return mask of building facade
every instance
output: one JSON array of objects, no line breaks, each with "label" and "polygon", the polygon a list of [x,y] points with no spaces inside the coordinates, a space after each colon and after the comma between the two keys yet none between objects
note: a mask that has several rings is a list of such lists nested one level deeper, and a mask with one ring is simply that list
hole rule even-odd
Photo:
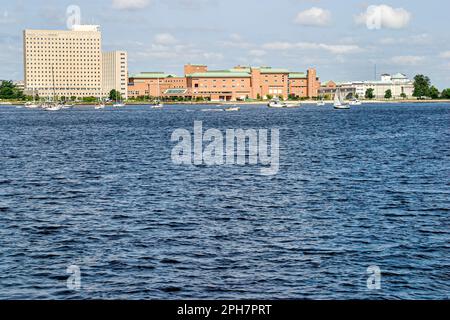
[{"label": "building facade", "polygon": [[326,85],[321,87],[318,93],[322,96],[329,95],[334,95],[337,87],[339,87],[341,91],[347,94],[351,94],[360,98],[364,98],[368,89],[373,89],[375,99],[384,99],[387,91],[391,89],[392,99],[410,98],[413,96],[414,88],[414,81],[409,79],[406,75],[399,73],[393,75],[385,74],[382,75],[380,81],[361,81],[345,82],[337,84],[331,81],[326,83]]},{"label": "building facade", "polygon": [[115,51],[111,52],[102,52],[102,86],[103,96],[105,97],[109,96],[109,94],[113,89],[119,92],[124,99],[128,99],[128,61],[127,52],[123,51]]},{"label": "building facade", "polygon": [[128,91],[128,98],[149,97],[165,97],[173,95],[167,90],[175,90],[171,92],[178,92],[179,95],[183,96],[186,94],[187,88],[186,78],[171,74],[166,74],[162,72],[145,72],[129,76]]},{"label": "building facade", "polygon": [[79,98],[92,96],[102,97],[102,64],[101,43],[102,39],[99,26],[84,26],[74,26],[72,30],[24,30],[24,66],[25,86],[26,90],[35,92],[41,97],[66,98],[75,97]]},{"label": "building facade", "polygon": [[309,69],[307,73],[292,73],[286,69],[278,69],[267,67],[256,68],[239,66],[226,70],[208,70],[208,66],[187,64],[184,68],[185,77],[179,77],[158,72],[138,74],[130,77],[128,91],[129,97],[150,96],[168,97],[175,96],[193,99],[201,98],[212,101],[236,101],[250,99],[265,99],[276,97],[286,99],[290,96],[301,97],[317,97],[320,84],[315,69]]}]

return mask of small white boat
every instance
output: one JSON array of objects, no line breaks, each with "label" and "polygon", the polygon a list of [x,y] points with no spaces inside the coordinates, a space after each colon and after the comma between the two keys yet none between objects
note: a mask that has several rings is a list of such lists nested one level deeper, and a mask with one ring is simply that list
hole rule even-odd
[{"label": "small white boat", "polygon": [[226,108],[225,111],[228,112],[236,112],[241,110],[241,108],[236,106],[234,107]]},{"label": "small white boat", "polygon": [[25,108],[30,109],[36,109],[40,107],[38,104],[34,103],[26,103],[25,106]]},{"label": "small white boat", "polygon": [[334,109],[338,109],[345,110],[351,109],[350,108],[349,104],[345,103],[344,102],[342,98],[340,89],[338,88],[335,95],[334,105]]},{"label": "small white boat", "polygon": [[155,101],[155,102],[151,107],[151,109],[161,109],[165,106],[164,105],[163,103],[159,101]]},{"label": "small white boat", "polygon": [[72,109],[74,106],[74,104],[64,104],[63,107],[63,109]]},{"label": "small white boat", "polygon": [[95,107],[95,110],[98,110],[105,109],[105,104],[101,103],[99,105],[98,103]]},{"label": "small white boat", "polygon": [[119,102],[118,103],[114,103],[113,106],[114,107],[119,108],[127,106],[123,103]]},{"label": "small white boat", "polygon": [[226,110],[222,109],[203,109],[200,111],[205,112],[222,112]]},{"label": "small white boat", "polygon": [[351,103],[348,103],[352,106],[358,106],[362,105],[362,102],[360,100],[356,99],[353,100],[349,102]]},{"label": "small white boat", "polygon": [[59,111],[63,109],[63,105],[59,104],[46,104],[41,107],[46,111]]},{"label": "small white boat", "polygon": [[280,101],[280,100],[275,99],[271,101],[270,101],[268,105],[269,108],[284,108],[288,107],[286,103]]},{"label": "small white boat", "polygon": [[325,106],[326,104],[324,100],[323,99],[321,100],[318,102],[317,101],[317,106]]}]

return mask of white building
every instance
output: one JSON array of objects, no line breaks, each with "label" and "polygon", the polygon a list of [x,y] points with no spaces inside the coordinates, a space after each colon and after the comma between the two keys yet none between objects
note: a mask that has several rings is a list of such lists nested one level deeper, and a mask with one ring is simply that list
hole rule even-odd
[{"label": "white building", "polygon": [[346,87],[350,87],[355,89],[356,93],[360,98],[364,98],[367,90],[370,89],[374,89],[374,94],[376,99],[384,99],[387,90],[391,90],[393,99],[398,99],[402,98],[402,94],[405,94],[407,98],[411,98],[413,94],[414,88],[414,83],[412,80],[408,79],[406,75],[399,73],[393,75],[385,74],[381,75],[381,80],[377,81],[365,81],[342,83],[341,85]]},{"label": "white building", "polygon": [[121,93],[122,99],[128,99],[128,70],[127,53],[123,51],[115,51],[111,52],[103,52],[102,57],[103,78],[102,83],[103,94],[106,98],[109,94],[113,89]]},{"label": "white building", "polygon": [[91,97],[89,96],[100,97],[102,93],[101,87],[102,83],[101,42],[101,34],[99,26],[74,26],[72,30],[24,30],[24,64],[25,86],[28,91],[33,90],[42,97]]},{"label": "white building", "polygon": [[102,53],[102,38],[100,27],[95,25],[74,25],[71,30],[24,30],[24,68],[25,82],[24,87],[27,92],[34,92],[41,97],[69,98],[98,97],[107,96],[112,89],[120,91],[123,97],[127,98],[127,78],[128,72],[127,53],[122,51],[107,53]]}]

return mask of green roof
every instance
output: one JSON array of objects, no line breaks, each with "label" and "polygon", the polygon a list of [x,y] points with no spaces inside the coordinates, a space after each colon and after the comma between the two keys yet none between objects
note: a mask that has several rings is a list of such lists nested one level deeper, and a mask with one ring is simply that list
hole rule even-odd
[{"label": "green roof", "polygon": [[289,73],[289,70],[285,69],[280,69],[267,67],[263,67],[261,68],[261,72],[262,74],[273,73]]},{"label": "green roof", "polygon": [[289,76],[290,79],[306,79],[307,77],[307,75],[305,73],[297,72],[293,73],[290,73]]},{"label": "green roof", "polygon": [[231,72],[232,72],[243,73],[241,72],[249,73],[251,72],[251,68],[247,67],[249,68],[245,67],[247,68],[235,68],[228,70]]},{"label": "green roof", "polygon": [[250,74],[245,72],[240,72],[220,71],[208,71],[210,72],[200,73],[195,73],[187,75],[187,77],[194,78],[237,78],[250,77]]},{"label": "green roof", "polygon": [[172,74],[166,74],[162,72],[142,72],[144,73],[140,73],[132,75],[128,78],[141,79],[148,79],[167,78],[171,77],[174,78],[179,76]]}]

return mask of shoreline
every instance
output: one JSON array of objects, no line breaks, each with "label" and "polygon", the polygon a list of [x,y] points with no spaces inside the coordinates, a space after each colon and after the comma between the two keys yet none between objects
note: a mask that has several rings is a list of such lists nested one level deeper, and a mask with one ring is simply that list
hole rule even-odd
[{"label": "shoreline", "polygon": [[[171,102],[164,102],[165,105],[197,105],[214,106],[251,105],[267,105],[269,101],[233,102],[193,102],[179,101],[175,102],[169,101]],[[364,104],[435,104],[450,103],[450,99],[443,100],[360,100]],[[288,105],[292,104],[313,105],[317,104],[317,100],[305,100],[303,101],[285,101]],[[20,101],[12,101],[10,102],[0,102],[0,107],[5,106],[24,106],[26,102]],[[131,101],[126,103],[126,105],[133,106],[150,106],[154,103],[146,102],[141,102]],[[96,105],[91,103],[75,103],[74,106],[91,106]],[[334,101],[328,100],[324,102],[329,105],[329,104],[333,104]],[[112,106],[112,104],[106,104],[106,106]]]}]

